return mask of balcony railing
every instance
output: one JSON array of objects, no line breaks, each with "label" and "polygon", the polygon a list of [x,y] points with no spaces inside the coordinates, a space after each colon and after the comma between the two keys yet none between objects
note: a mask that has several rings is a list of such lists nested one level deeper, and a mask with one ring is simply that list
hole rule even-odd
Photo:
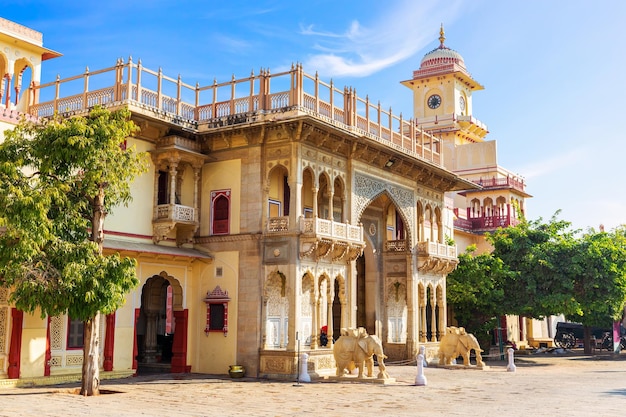
[{"label": "balcony railing", "polygon": [[512,216],[490,216],[465,219],[460,218],[454,219],[454,227],[459,229],[470,230],[476,230],[474,231],[483,230],[496,229],[500,227],[505,228],[510,226],[514,226],[520,223],[520,220]]},{"label": "balcony railing", "polygon": [[293,66],[289,71],[273,74],[265,70],[247,77],[204,86],[194,85],[183,82],[181,77],[173,78],[163,75],[161,71],[152,71],[129,59],[127,63],[119,59],[115,66],[95,71],[90,71],[71,77],[31,86],[28,98],[28,111],[32,116],[43,117],[52,116],[55,112],[64,113],[82,112],[95,105],[112,105],[129,104],[151,111],[155,116],[167,118],[172,122],[193,128],[204,122],[212,129],[227,124],[243,123],[263,114],[292,111],[308,114],[336,127],[369,139],[415,158],[424,160],[437,165],[442,165],[439,139],[417,127],[416,121],[412,119],[407,120],[366,97],[359,97],[353,88],[337,88],[332,82],[326,83],[314,76],[305,73],[300,65]]},{"label": "balcony railing", "polygon": [[427,242],[419,242],[417,247],[419,256],[438,257],[438,258],[455,259],[457,258],[457,249],[456,245],[451,245],[443,244],[435,242],[425,241]]},{"label": "balcony railing", "polygon": [[385,244],[385,250],[388,252],[406,252],[407,250],[407,244],[406,240],[392,240],[390,241],[386,241]]},{"label": "balcony railing", "polygon": [[521,191],[525,191],[525,184],[524,180],[514,177],[508,176],[508,177],[480,179],[477,181],[473,181],[477,184],[481,185],[484,189],[509,187]]},{"label": "balcony railing", "polygon": [[175,204],[176,205],[164,204],[157,206],[157,220],[163,220],[165,219],[174,221],[187,222],[196,222],[195,211],[193,207],[192,207]]},{"label": "balcony railing", "polygon": [[289,227],[289,216],[282,216],[280,217],[273,217],[268,219],[267,226],[267,231],[271,233],[274,232],[283,232],[288,231]]},{"label": "balcony railing", "polygon": [[361,244],[363,240],[363,234],[362,227],[319,218],[308,218],[300,217],[300,233],[308,235],[314,235],[335,240],[340,240],[348,242],[357,243]]}]

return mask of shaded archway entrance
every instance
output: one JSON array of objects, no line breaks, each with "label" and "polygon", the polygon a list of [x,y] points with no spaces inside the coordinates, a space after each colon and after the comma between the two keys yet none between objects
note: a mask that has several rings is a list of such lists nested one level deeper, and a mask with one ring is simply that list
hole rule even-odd
[{"label": "shaded archway entrance", "polygon": [[182,308],[182,288],[178,280],[164,272],[153,276],[147,280],[142,289],[141,306],[136,317],[137,373],[168,372],[177,373],[186,371],[187,311]]}]

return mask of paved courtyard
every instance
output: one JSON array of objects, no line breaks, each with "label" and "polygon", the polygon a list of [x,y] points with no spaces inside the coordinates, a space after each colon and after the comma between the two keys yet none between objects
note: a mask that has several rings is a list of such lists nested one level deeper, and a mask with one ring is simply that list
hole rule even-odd
[{"label": "paved courtyard", "polygon": [[506,362],[487,362],[490,368],[483,370],[468,370],[425,367],[426,386],[414,386],[417,370],[415,366],[388,366],[389,374],[397,379],[393,385],[350,382],[316,382],[308,383],[264,381],[251,378],[235,379],[197,374],[148,376],[103,381],[102,388],[108,394],[85,398],[75,394],[77,384],[44,387],[0,389],[0,416],[270,416],[274,417],[310,415],[321,416],[593,416],[599,417],[623,415],[626,408],[626,354],[586,356],[545,353],[516,357],[516,372],[506,372]]}]

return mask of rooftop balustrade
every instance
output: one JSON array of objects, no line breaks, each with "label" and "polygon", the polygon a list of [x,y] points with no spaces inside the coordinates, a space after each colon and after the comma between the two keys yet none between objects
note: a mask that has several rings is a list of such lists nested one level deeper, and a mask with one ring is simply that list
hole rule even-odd
[{"label": "rooftop balustrade", "polygon": [[82,74],[30,87],[28,111],[34,117],[49,117],[56,113],[69,114],[83,112],[96,105],[110,106],[126,104],[151,111],[156,116],[168,117],[172,122],[197,126],[204,123],[210,128],[218,128],[226,124],[234,124],[249,121],[251,115],[283,113],[294,110],[298,114],[307,114],[354,135],[365,137],[405,154],[438,165],[442,164],[439,139],[418,128],[415,121],[393,113],[367,97],[359,97],[353,88],[337,88],[332,81],[328,83],[321,81],[317,75],[310,75],[304,72],[301,65],[296,65],[287,71],[271,74],[268,69],[241,79],[234,79],[220,83],[216,81],[207,86],[193,85],[183,82],[180,76],[173,78],[164,75],[161,70],[153,71],[129,59],[127,63],[119,59],[115,66],[96,71],[87,70]]}]

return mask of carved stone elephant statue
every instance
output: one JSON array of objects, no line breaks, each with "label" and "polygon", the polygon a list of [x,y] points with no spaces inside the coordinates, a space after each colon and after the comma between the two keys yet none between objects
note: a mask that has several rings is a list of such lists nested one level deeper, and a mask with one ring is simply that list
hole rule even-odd
[{"label": "carved stone elephant statue", "polygon": [[378,379],[389,379],[383,359],[388,358],[383,352],[382,343],[378,337],[374,335],[368,335],[364,328],[351,329],[341,329],[340,336],[333,346],[333,352],[337,367],[336,376],[343,376],[345,371],[351,372],[355,367],[358,368],[358,378],[363,378],[363,367],[367,366],[367,377],[373,377],[373,355],[377,355],[379,370]]},{"label": "carved stone elephant statue", "polygon": [[446,333],[440,341],[439,352],[439,364],[450,365],[452,360],[459,356],[463,356],[463,365],[470,365],[470,354],[471,350],[474,350],[476,355],[476,362],[477,366],[481,367],[485,366],[482,360],[481,352],[483,352],[477,340],[473,334],[467,333],[463,327],[447,327]]}]

